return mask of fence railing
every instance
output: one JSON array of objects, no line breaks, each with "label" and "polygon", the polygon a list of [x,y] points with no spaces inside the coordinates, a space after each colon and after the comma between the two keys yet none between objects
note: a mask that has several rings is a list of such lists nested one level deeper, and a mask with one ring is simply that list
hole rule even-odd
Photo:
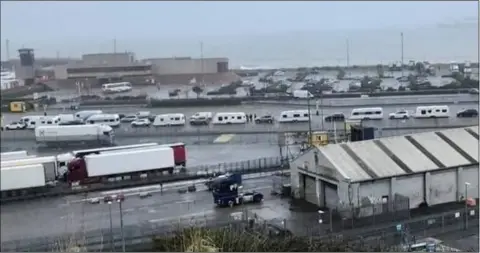
[{"label": "fence railing", "polygon": [[[265,232],[290,230],[295,235],[312,237],[319,240],[335,237],[341,237],[347,240],[362,240],[367,242],[373,240],[380,240],[384,243],[391,245],[412,243],[414,236],[419,239],[423,237],[431,237],[450,232],[459,231],[478,226],[478,207],[454,210],[438,214],[415,218],[380,225],[373,227],[354,229],[345,228],[343,230],[332,233],[328,224],[319,224],[317,219],[282,219],[262,220],[249,210],[244,210],[234,215],[227,215],[198,217],[194,219],[180,219],[167,223],[145,223],[123,227],[124,240],[127,246],[142,244],[148,249],[152,239],[156,236],[162,236],[185,227],[193,226],[198,227],[234,227],[240,225],[244,225],[252,220],[256,227],[263,228]],[[105,229],[57,236],[2,242],[1,251],[66,251],[70,248],[75,247],[91,251],[110,251],[113,243],[114,250],[120,250],[122,241],[121,234],[122,229],[117,228]]]}]

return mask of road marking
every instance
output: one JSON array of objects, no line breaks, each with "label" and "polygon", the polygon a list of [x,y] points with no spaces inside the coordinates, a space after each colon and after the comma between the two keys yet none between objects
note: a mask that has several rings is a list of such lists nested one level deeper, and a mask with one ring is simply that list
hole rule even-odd
[{"label": "road marking", "polygon": [[236,134],[223,134],[221,135],[214,140],[213,143],[220,144],[224,144],[229,142],[235,135]]}]

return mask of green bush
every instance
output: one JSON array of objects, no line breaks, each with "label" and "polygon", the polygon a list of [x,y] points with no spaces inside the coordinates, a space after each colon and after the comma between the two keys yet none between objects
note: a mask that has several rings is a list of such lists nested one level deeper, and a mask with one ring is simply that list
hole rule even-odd
[{"label": "green bush", "polygon": [[214,229],[200,228],[188,228],[175,233],[169,236],[158,236],[153,239],[153,247],[152,251],[161,252],[266,252],[323,252],[327,251],[334,252],[351,252],[355,251],[360,252],[379,252],[398,251],[398,248],[394,248],[387,246],[380,241],[366,243],[362,242],[345,241],[341,239],[334,238],[326,239],[317,239],[305,237],[287,236],[270,236],[264,233],[252,231],[227,228]]}]

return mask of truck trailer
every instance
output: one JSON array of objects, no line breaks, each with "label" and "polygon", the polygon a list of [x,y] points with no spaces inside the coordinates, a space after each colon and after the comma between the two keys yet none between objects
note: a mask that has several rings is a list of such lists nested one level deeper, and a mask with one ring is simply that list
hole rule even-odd
[{"label": "truck trailer", "polygon": [[112,178],[118,179],[119,177],[122,179],[140,178],[148,175],[148,173],[153,173],[167,171],[172,174],[175,166],[174,152],[171,147],[159,147],[155,149],[122,150],[121,151],[87,155],[82,158],[76,158],[68,164],[68,172],[67,179],[69,183],[76,183],[85,184],[106,181]]},{"label": "truck trailer", "polygon": [[110,145],[114,144],[114,131],[110,126],[104,125],[69,125],[65,126],[40,126],[35,128],[35,134],[36,142],[40,144],[44,144],[48,146],[68,145],[84,143],[96,145],[100,144],[103,145]]},{"label": "truck trailer", "polygon": [[28,157],[28,152],[25,150],[21,150],[23,151],[6,152],[2,152],[0,155],[1,155],[1,161],[14,160],[18,159],[22,159]]},{"label": "truck trailer", "polygon": [[43,166],[45,172],[45,176],[47,179],[47,181],[53,181],[58,179],[62,175],[59,171],[59,166],[66,164],[71,160],[71,157],[61,155],[57,156],[52,156],[38,157],[21,159],[13,160],[1,161],[1,169],[12,167],[21,166],[34,165],[39,164]]},{"label": "truck trailer", "polygon": [[40,164],[33,164],[29,165],[8,167],[2,167],[0,173],[0,177],[1,183],[0,187],[2,194],[2,196],[14,191],[19,190],[25,190],[37,188],[41,187],[45,187],[47,182],[45,174],[44,167]]}]

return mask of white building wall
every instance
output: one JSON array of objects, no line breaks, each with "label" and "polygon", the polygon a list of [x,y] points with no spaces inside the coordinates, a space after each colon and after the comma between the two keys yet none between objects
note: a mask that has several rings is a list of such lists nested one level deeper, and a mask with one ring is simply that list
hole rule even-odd
[{"label": "white building wall", "polygon": [[[478,166],[474,166],[476,167],[464,168],[463,171],[462,176],[459,184],[460,186],[459,192],[459,196],[463,196],[465,189],[465,183],[468,182],[469,184],[467,193],[468,197],[475,198],[479,198],[479,170]],[[463,190],[462,188],[463,185]]]},{"label": "white building wall", "polygon": [[391,182],[392,186],[392,193],[389,199],[392,201],[395,193],[405,196],[409,198],[409,202],[410,208],[417,208],[420,204],[424,202],[424,174],[417,174],[415,175],[410,175],[396,178],[392,178]]},{"label": "white building wall", "polygon": [[457,170],[445,170],[447,171],[430,172],[426,173],[428,185],[427,190],[429,193],[428,204],[433,205],[457,201]]}]

